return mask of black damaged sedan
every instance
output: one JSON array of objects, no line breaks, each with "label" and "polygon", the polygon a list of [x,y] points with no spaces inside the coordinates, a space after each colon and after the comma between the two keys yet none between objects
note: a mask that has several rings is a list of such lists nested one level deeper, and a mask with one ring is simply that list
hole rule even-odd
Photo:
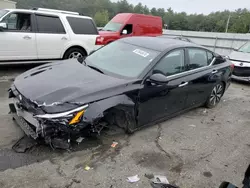
[{"label": "black damaged sedan", "polygon": [[165,120],[187,110],[204,105],[210,108],[215,107],[220,101],[230,83],[233,66],[229,61],[203,47],[187,42],[170,39],[147,37],[132,37],[116,41],[94,52],[81,63],[76,60],[68,60],[55,63],[46,64],[27,71],[16,78],[9,91],[9,96],[14,102],[9,105],[14,118],[24,131],[28,135],[35,139],[41,139],[54,147],[59,147],[64,143],[69,147],[71,142],[88,133],[100,134],[103,128],[116,125],[124,129],[128,132],[132,132],[144,126]]}]

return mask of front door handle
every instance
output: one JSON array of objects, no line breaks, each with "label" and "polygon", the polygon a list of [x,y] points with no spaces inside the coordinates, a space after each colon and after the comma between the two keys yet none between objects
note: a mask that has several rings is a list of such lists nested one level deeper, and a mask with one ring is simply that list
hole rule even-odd
[{"label": "front door handle", "polygon": [[214,70],[213,69],[212,74],[216,74],[218,71],[219,70]]},{"label": "front door handle", "polygon": [[23,39],[28,40],[32,39],[32,37],[31,37],[27,35],[28,36],[24,36]]},{"label": "front door handle", "polygon": [[184,82],[182,83],[177,87],[184,87],[189,84],[188,83],[188,82]]}]

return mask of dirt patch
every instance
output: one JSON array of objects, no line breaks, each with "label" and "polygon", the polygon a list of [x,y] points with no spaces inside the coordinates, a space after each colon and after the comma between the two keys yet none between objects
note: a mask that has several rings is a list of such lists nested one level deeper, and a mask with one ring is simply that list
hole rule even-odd
[{"label": "dirt patch", "polygon": [[213,176],[211,172],[205,172],[202,174],[206,177],[211,178]]},{"label": "dirt patch", "polygon": [[131,158],[135,161],[136,165],[147,168],[155,168],[161,170],[165,170],[167,169],[176,173],[180,173],[182,169],[183,165],[183,163],[181,159],[177,156],[171,156],[171,158],[170,158],[163,153],[161,152],[146,152],[136,151],[138,152],[134,152],[131,156]]},{"label": "dirt patch", "polygon": [[179,164],[172,168],[171,169],[172,172],[176,172],[176,173],[180,174],[182,170],[184,164],[181,162]]}]

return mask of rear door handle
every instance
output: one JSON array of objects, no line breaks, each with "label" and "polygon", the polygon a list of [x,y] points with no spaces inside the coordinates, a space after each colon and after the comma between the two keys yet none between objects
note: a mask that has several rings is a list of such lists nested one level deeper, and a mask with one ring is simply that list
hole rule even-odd
[{"label": "rear door handle", "polygon": [[61,40],[69,40],[65,37],[62,37]]},{"label": "rear door handle", "polygon": [[23,39],[28,40],[32,39],[32,37],[28,36],[24,36]]},{"label": "rear door handle", "polygon": [[212,74],[216,74],[218,71],[219,70],[214,70],[213,69]]},{"label": "rear door handle", "polygon": [[189,82],[185,82],[181,83],[178,87],[183,87],[189,84],[187,83]]}]

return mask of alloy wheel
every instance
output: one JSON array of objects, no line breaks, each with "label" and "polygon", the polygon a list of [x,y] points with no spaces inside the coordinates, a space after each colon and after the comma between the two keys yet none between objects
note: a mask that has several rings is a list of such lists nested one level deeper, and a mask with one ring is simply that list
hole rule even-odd
[{"label": "alloy wheel", "polygon": [[69,59],[76,59],[81,58],[84,56],[79,52],[73,52],[69,55]]},{"label": "alloy wheel", "polygon": [[210,104],[214,106],[220,102],[221,98],[223,95],[224,90],[223,85],[219,84],[214,87],[210,96],[209,103],[210,101]]}]

